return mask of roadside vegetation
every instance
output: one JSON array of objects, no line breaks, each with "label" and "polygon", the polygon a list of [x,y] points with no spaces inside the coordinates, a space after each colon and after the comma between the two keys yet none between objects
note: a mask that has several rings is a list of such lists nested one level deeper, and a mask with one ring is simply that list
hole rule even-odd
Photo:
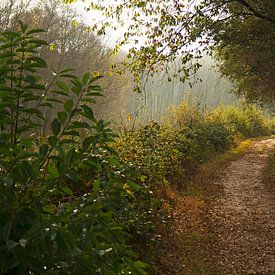
[{"label": "roadside vegetation", "polygon": [[202,164],[206,162],[232,147],[238,145],[241,140],[254,137],[269,135],[273,127],[272,122],[263,112],[254,105],[245,104],[238,106],[221,106],[212,110],[201,109],[198,105],[190,105],[186,100],[177,107],[171,108],[167,115],[165,123],[161,125],[153,121],[147,125],[135,130],[130,130],[120,136],[115,143],[120,156],[124,161],[128,161],[143,172],[150,184],[158,190],[161,186],[167,182],[171,183],[180,187],[184,187],[192,176],[196,174],[198,168]]}]

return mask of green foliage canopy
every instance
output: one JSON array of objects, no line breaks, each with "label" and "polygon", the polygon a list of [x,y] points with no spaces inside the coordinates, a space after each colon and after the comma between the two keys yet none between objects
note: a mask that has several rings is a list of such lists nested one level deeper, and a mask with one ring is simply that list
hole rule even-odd
[{"label": "green foliage canopy", "polygon": [[263,1],[259,0],[212,0],[194,1],[188,0],[184,1],[176,0],[164,1],[154,0],[148,1],[123,0],[119,1],[92,1],[91,8],[102,12],[107,19],[93,27],[100,34],[104,34],[109,27],[117,29],[118,25],[113,23],[116,19],[122,27],[129,17],[129,25],[122,39],[118,41],[117,48],[127,43],[132,46],[128,56],[131,61],[126,64],[133,72],[137,81],[144,72],[151,73],[168,68],[170,62],[180,57],[183,66],[175,74],[182,82],[194,74],[200,66],[199,59],[204,51],[211,52],[218,50],[219,56],[222,61],[222,71],[238,84],[239,94],[246,94],[248,98],[264,100],[274,100],[274,49],[275,12],[274,1],[270,0]]},{"label": "green foliage canopy", "polygon": [[[216,31],[216,39],[219,43],[216,48],[216,56],[220,63],[220,70],[225,75],[235,84],[237,94],[244,96],[250,101],[258,101],[264,103],[275,103],[275,61],[274,41],[275,29],[274,21],[275,17],[275,6],[274,1],[254,1],[262,5],[262,10],[263,14],[259,14],[252,16],[250,11],[245,8],[240,9],[239,5],[231,5],[229,10],[232,15],[224,22],[217,24]],[[267,18],[261,15],[265,14],[264,11],[269,11],[271,18]],[[218,32],[218,29],[223,29],[223,32]]]}]

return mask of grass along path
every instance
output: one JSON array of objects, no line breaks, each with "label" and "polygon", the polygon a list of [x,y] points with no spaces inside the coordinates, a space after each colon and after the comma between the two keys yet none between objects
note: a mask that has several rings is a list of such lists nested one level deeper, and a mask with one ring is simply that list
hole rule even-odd
[{"label": "grass along path", "polygon": [[264,184],[262,174],[268,155],[275,146],[275,138],[258,141],[245,142],[238,148],[229,152],[215,160],[203,166],[196,180],[183,193],[175,190],[169,190],[169,198],[173,205],[171,212],[173,220],[158,252],[159,256],[155,264],[158,268],[157,274],[174,275],[195,274],[274,274],[275,270],[274,256],[274,193],[271,186]]}]

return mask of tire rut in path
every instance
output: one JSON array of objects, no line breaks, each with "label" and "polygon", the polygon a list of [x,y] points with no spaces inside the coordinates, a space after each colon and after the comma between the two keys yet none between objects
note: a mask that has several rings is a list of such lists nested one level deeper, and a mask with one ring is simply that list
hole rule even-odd
[{"label": "tire rut in path", "polygon": [[217,202],[213,208],[211,214],[214,226],[214,233],[217,237],[215,244],[214,255],[215,262],[220,266],[222,274],[275,274],[275,233],[275,210],[274,206],[275,198],[274,187],[267,187],[262,180],[262,172],[268,155],[275,146],[275,139],[267,139],[269,140],[259,141],[254,144],[253,148],[240,159],[233,162],[224,170],[219,178],[214,183],[221,186],[223,191]]}]

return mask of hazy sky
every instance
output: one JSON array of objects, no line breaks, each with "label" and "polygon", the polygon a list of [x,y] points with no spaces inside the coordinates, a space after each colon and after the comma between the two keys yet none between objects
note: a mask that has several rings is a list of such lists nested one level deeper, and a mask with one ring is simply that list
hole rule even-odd
[{"label": "hazy sky", "polygon": [[[90,1],[82,1],[80,0],[70,5],[74,8],[79,12],[83,18],[85,23],[89,25],[93,25],[100,21],[104,20],[105,17],[98,11],[91,10],[89,11],[86,10],[89,6]],[[112,29],[108,30],[104,39],[110,46],[114,46],[115,45],[117,40],[119,40],[123,38],[125,32],[127,32],[127,29],[131,22],[130,16],[125,13],[125,14],[120,17],[124,19],[124,25],[123,27],[113,19],[113,25],[116,25],[117,29],[117,30]],[[122,49],[126,51],[135,46],[137,47],[143,45],[146,38],[144,37],[140,37],[138,38],[139,42],[137,45],[134,41],[136,39],[132,37],[133,44],[131,41],[128,41],[129,44],[125,45],[122,46]],[[108,0],[108,4],[116,3],[118,1],[116,0]]]},{"label": "hazy sky", "polygon": [[[82,1],[78,1],[70,5],[83,17],[84,22],[88,25],[93,25],[100,21],[104,20],[104,17],[100,12],[92,10],[88,11],[85,9],[90,6],[89,5],[89,1],[84,2]],[[125,16],[125,26],[123,27],[119,26],[116,31],[112,29],[112,30],[107,31],[106,35],[104,39],[108,44],[109,42],[111,46],[115,45],[116,41],[119,39],[123,38],[124,33],[127,31],[128,22],[130,25],[130,21]],[[130,48],[132,46],[128,45],[123,47],[124,51]],[[115,20],[113,24],[116,24]]]}]

